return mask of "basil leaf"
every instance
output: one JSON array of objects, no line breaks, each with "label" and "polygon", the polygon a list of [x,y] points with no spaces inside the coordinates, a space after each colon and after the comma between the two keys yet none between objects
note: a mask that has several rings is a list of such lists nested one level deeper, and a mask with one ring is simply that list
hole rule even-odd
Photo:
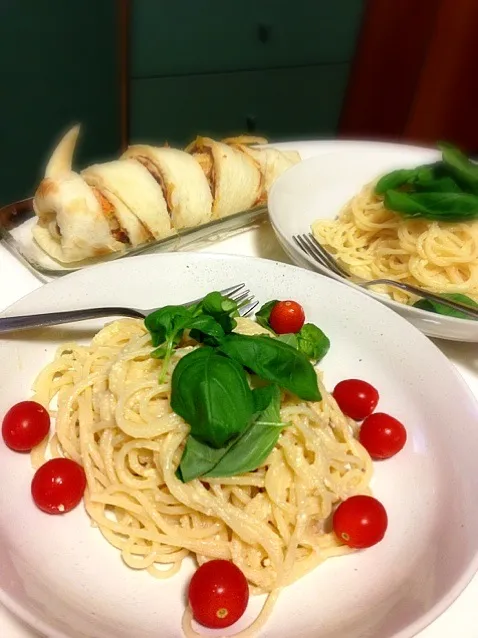
[{"label": "basil leaf", "polygon": [[297,335],[298,347],[299,351],[305,354],[309,359],[313,359],[317,362],[321,360],[326,355],[330,348],[330,341],[320,328],[313,324],[307,323],[302,328]]},{"label": "basil leaf", "polygon": [[392,190],[385,193],[384,203],[387,208],[399,213],[408,218],[423,218],[442,221],[458,222],[472,220],[478,218],[478,196],[465,193],[408,193]]},{"label": "basil leaf", "polygon": [[184,356],[175,367],[172,377],[171,398],[170,403],[173,410],[191,426],[191,435],[199,441],[220,449],[234,436],[241,433],[250,422],[253,414],[253,399],[245,371],[235,360],[219,355],[212,347],[204,346]]},{"label": "basil leaf", "polygon": [[190,310],[182,306],[176,306],[170,305],[159,309],[148,315],[145,319],[145,326],[151,334],[153,346],[158,346],[169,339],[173,340],[177,335],[182,336],[182,332],[191,316]]},{"label": "basil leaf", "polygon": [[317,382],[317,377],[314,369],[307,357],[289,345],[266,335],[247,335],[231,334],[226,336],[220,345],[218,350],[245,367],[251,370],[261,378],[278,384],[304,400],[321,401],[321,396]]},{"label": "basil leaf", "polygon": [[247,428],[243,434],[234,441],[214,467],[205,473],[202,477],[226,477],[253,471],[259,467],[267,458],[277,443],[282,429],[287,425],[280,420],[280,391],[277,385],[260,388],[269,394],[269,403],[265,409],[253,423]]},{"label": "basil leaf", "polygon": [[178,469],[178,478],[186,483],[206,473],[214,468],[225,453],[225,448],[216,449],[198,441],[193,437],[189,435]]},{"label": "basil leaf", "polygon": [[[423,299],[421,299],[413,304],[414,307],[434,313],[465,319],[473,319],[464,313],[436,302]],[[446,293],[441,295],[443,297],[449,300],[454,301],[468,305],[474,308],[478,308],[478,304],[472,299],[465,295],[457,293]]]},{"label": "basil leaf", "polygon": [[198,305],[198,311],[215,319],[217,323],[221,326],[225,334],[229,334],[236,327],[237,323],[233,317],[238,316],[238,304],[234,301],[221,295],[221,293],[215,291],[208,294]]},{"label": "basil leaf", "polygon": [[298,349],[298,338],[296,334],[294,333],[285,333],[287,334],[283,334],[276,336],[277,340],[281,341],[295,348],[296,349]]},{"label": "basil leaf", "polygon": [[375,193],[380,195],[391,189],[396,189],[406,184],[417,175],[418,169],[398,169],[382,176],[375,185]]},{"label": "basil leaf", "polygon": [[189,321],[187,326],[190,330],[190,337],[198,342],[205,343],[208,345],[217,345],[222,337],[225,335],[224,330],[221,325],[212,316],[201,314],[201,315],[194,317]]},{"label": "basil leaf", "polygon": [[255,315],[256,320],[258,324],[267,329],[272,330],[270,326],[269,319],[270,321],[270,315],[274,306],[278,303],[278,300],[271,300],[263,305]]},{"label": "basil leaf", "polygon": [[438,146],[442,152],[442,159],[449,172],[472,193],[478,194],[478,165],[470,160],[459,149],[448,143],[439,143]]}]

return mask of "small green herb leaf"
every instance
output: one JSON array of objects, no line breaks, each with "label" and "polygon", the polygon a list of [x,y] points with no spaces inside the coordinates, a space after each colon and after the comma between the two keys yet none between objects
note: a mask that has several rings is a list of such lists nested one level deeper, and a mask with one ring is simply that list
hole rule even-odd
[{"label": "small green herb leaf", "polygon": [[172,377],[171,408],[190,425],[192,437],[215,448],[221,448],[234,436],[241,433],[250,423],[253,413],[253,399],[245,371],[239,363],[230,358],[222,356],[209,346],[204,346],[184,356],[175,367]]},{"label": "small green herb leaf", "polygon": [[[472,318],[464,313],[436,302],[424,299],[420,299],[412,305],[417,308],[439,314],[465,319],[470,319]],[[478,304],[471,298],[465,295],[457,293],[446,293],[441,296],[451,301],[455,301],[469,306],[473,308],[478,308]]]},{"label": "small green herb leaf", "polygon": [[321,360],[326,355],[330,348],[330,340],[323,332],[323,331],[314,324],[306,323],[302,328],[297,335],[298,347],[299,351],[306,355],[310,359],[314,360],[317,362]]},{"label": "small green herb leaf", "polygon": [[226,448],[216,449],[198,441],[190,435],[187,440],[178,470],[178,475],[181,480],[186,483],[206,473],[214,468],[226,451]]},{"label": "small green herb leaf", "polygon": [[222,296],[219,292],[215,291],[208,294],[198,305],[198,311],[215,319],[221,326],[225,334],[229,334],[236,327],[237,323],[233,317],[238,316],[238,306],[236,302],[226,297]]},{"label": "small green herb leaf", "polygon": [[257,323],[263,327],[272,331],[269,321],[270,319],[270,315],[274,306],[278,303],[278,300],[271,300],[263,305],[255,315]]},{"label": "small green herb leaf", "polygon": [[265,380],[276,383],[304,400],[321,401],[321,395],[318,388],[316,372],[307,357],[290,345],[265,335],[256,335],[250,336],[235,334],[231,334],[226,336],[219,347],[220,351],[243,366],[251,370],[260,377]]},{"label": "small green herb leaf", "polygon": [[260,389],[264,397],[269,396],[269,403],[265,409],[251,425],[246,429],[244,433],[235,440],[214,467],[202,476],[206,477],[226,477],[253,471],[259,467],[267,458],[277,443],[282,429],[287,425],[280,420],[280,391],[277,385],[273,385]]},{"label": "small green herb leaf", "polygon": [[478,165],[470,160],[457,148],[450,144],[443,142],[437,145],[441,149],[444,164],[452,175],[470,191],[478,195]]},{"label": "small green herb leaf", "polygon": [[174,306],[170,305],[156,310],[145,318],[145,326],[151,334],[153,346],[157,346],[172,338],[177,334],[182,333],[183,330],[191,316],[189,310],[182,306]]},{"label": "small green herb leaf", "polygon": [[384,202],[388,209],[401,213],[404,217],[413,218],[422,218],[453,222],[468,221],[478,218],[478,195],[458,192],[426,193],[408,193],[392,190],[388,190],[385,195]]}]

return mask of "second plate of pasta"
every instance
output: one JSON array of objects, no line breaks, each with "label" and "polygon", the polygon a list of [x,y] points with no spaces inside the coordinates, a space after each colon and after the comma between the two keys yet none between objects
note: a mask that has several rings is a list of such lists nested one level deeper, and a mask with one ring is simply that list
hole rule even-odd
[{"label": "second plate of pasta", "polygon": [[[298,248],[293,239],[294,235],[311,232],[348,272],[367,280],[383,278],[398,280],[441,294],[456,296],[458,300],[470,299],[473,304],[478,297],[478,224],[473,215],[467,220],[468,211],[455,220],[447,213],[441,220],[442,211],[406,214],[391,209],[391,203],[399,207],[414,205],[413,182],[415,177],[437,189],[450,186],[460,190],[458,198],[472,201],[475,196],[464,193],[451,177],[433,174],[443,166],[442,154],[435,149],[376,142],[338,142],[327,144],[327,150],[291,169],[278,180],[270,194],[269,209],[272,225],[281,244],[295,263],[345,281],[326,268],[319,265]],[[391,307],[429,336],[462,341],[478,342],[478,326],[475,321],[431,312],[417,306],[417,299],[395,288],[378,287],[363,291]],[[379,180],[393,173],[387,183],[395,190],[380,193]],[[410,180],[395,188],[399,177]],[[429,195],[419,193],[417,199],[425,200]],[[390,198],[390,194],[400,196],[400,201]],[[445,193],[446,197],[457,198],[456,194]]]}]

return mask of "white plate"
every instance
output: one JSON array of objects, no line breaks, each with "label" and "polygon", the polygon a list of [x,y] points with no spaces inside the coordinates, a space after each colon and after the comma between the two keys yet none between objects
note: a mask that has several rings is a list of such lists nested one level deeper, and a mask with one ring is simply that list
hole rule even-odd
[{"label": "white plate", "polygon": [[[410,167],[436,160],[440,154],[430,149],[405,145],[374,142],[354,142],[338,141],[328,143],[320,155],[306,160],[287,170],[274,184],[269,195],[268,205],[271,223],[282,246],[294,263],[307,268],[316,270],[343,282],[344,280],[325,267],[319,265],[298,248],[293,239],[293,235],[310,232],[311,223],[318,219],[334,219],[342,207],[365,184],[381,174],[397,168]],[[384,295],[362,289],[347,280],[346,284],[388,305],[429,336],[461,341],[478,342],[478,323],[472,320],[464,320],[431,313],[395,302]]]},{"label": "white plate", "polygon": [[[100,305],[150,306],[184,301],[243,280],[262,301],[277,298],[294,298],[303,304],[308,318],[322,327],[331,339],[331,350],[322,364],[329,389],[341,378],[360,377],[372,382],[381,392],[380,408],[393,414],[407,425],[409,440],[404,450],[392,460],[377,464],[372,489],[388,510],[390,522],[386,539],[372,549],[331,560],[283,592],[262,636],[266,638],[411,638],[446,609],[470,581],[478,566],[478,530],[476,452],[478,448],[477,405],[461,378],[434,345],[402,318],[367,296],[306,270],[266,260],[206,254],[175,254],[138,257],[89,268],[41,287],[11,307],[7,314],[26,313]],[[0,448],[0,600],[32,626],[52,638],[179,638],[185,585],[194,567],[188,562],[172,581],[157,581],[147,574],[129,570],[79,507],[64,517],[49,517],[35,508],[30,498],[31,471],[28,457]],[[102,320],[4,338],[0,345],[0,415],[12,404],[29,396],[31,382],[62,340],[88,340],[103,324]],[[262,599],[253,598],[244,620],[250,621],[258,611]]]}]

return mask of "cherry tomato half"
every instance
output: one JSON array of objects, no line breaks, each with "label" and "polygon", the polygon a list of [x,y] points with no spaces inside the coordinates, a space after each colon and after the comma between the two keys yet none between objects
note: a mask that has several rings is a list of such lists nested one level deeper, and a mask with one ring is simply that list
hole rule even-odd
[{"label": "cherry tomato half", "polygon": [[299,332],[304,324],[305,320],[305,314],[301,305],[294,301],[287,300],[277,302],[272,309],[269,320],[270,325],[276,334],[286,334]]},{"label": "cherry tomato half", "polygon": [[50,514],[62,514],[70,511],[78,505],[82,498],[86,487],[86,477],[83,467],[74,461],[66,458],[56,458],[48,461],[37,470],[32,480],[31,489],[33,499],[36,505],[43,511]]},{"label": "cherry tomato half", "polygon": [[405,445],[407,438],[406,430],[402,423],[390,415],[383,413],[373,413],[365,419],[361,426],[359,434],[359,440],[373,459],[387,459],[398,453]]},{"label": "cherry tomato half", "polygon": [[206,562],[196,571],[190,582],[188,596],[190,605],[194,619],[200,624],[209,628],[225,628],[236,622],[243,614],[248,604],[249,592],[247,581],[241,570],[230,561],[218,559]]},{"label": "cherry tomato half", "polygon": [[337,537],[350,547],[355,548],[367,548],[376,544],[382,540],[388,527],[388,519],[386,511],[382,504],[376,499],[370,496],[364,495],[358,495],[349,498],[341,503],[336,510],[333,517],[333,528]]},{"label": "cherry tomato half", "polygon": [[339,407],[344,414],[353,419],[359,421],[370,415],[377,406],[379,399],[379,393],[372,385],[364,381],[356,379],[348,379],[340,382],[334,387],[333,395]]},{"label": "cherry tomato half", "polygon": [[43,441],[48,434],[50,427],[50,417],[48,412],[43,406],[36,402],[32,401],[23,401],[12,406],[4,417],[2,424],[2,436],[4,441],[7,446],[16,451],[29,451],[34,447]]}]

